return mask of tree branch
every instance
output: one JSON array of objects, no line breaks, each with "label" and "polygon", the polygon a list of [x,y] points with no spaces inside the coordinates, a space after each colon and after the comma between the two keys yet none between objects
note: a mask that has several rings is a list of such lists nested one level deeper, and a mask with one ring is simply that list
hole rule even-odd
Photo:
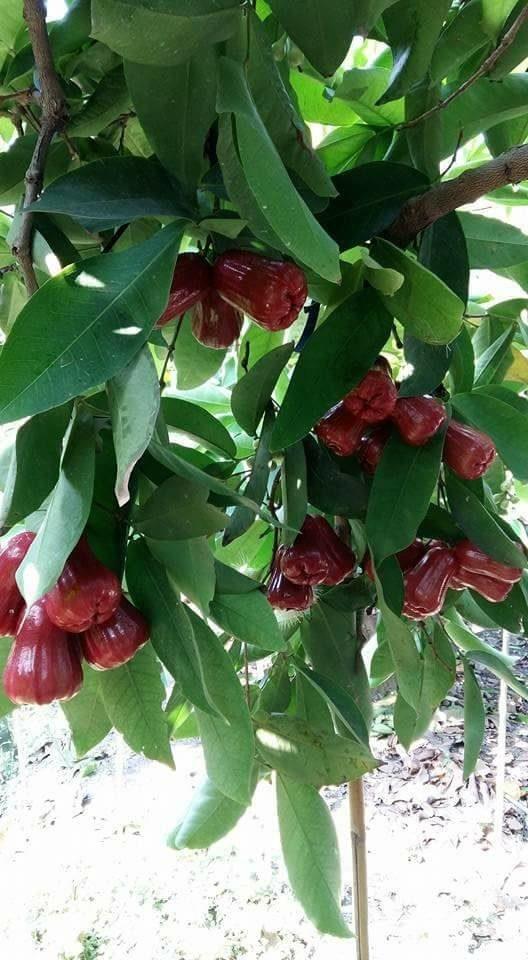
[{"label": "tree branch", "polygon": [[474,202],[484,195],[505,185],[516,184],[528,178],[528,145],[521,145],[513,148],[479,167],[466,171],[456,178],[442,182],[424,193],[407,201],[394,221],[383,234],[385,238],[400,247],[405,247],[423,230],[445,215],[466,204]]},{"label": "tree branch", "polygon": [[469,78],[449,96],[420,115],[397,126],[397,130],[409,129],[423,122],[447,106],[467,90],[476,81],[490,73],[500,58],[513,42],[519,30],[528,19],[528,7],[525,7],[517,17],[498,45]]},{"label": "tree branch", "polygon": [[45,0],[24,0],[24,13],[34,57],[40,89],[41,119],[37,140],[31,161],[25,176],[25,192],[18,236],[13,245],[13,253],[19,262],[28,294],[32,295],[38,288],[32,257],[32,238],[33,214],[26,208],[37,199],[42,189],[45,164],[49,148],[56,132],[62,129],[67,119],[66,103],[61,86],[54,67],[46,24],[46,13]]}]

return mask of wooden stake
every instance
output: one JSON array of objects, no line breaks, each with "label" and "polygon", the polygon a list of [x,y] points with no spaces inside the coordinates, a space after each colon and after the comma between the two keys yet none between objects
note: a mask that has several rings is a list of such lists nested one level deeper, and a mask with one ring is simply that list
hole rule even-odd
[{"label": "wooden stake", "polygon": [[363,781],[361,778],[348,783],[348,790],[352,860],[356,945],[356,954],[357,960],[369,960],[368,906],[367,861]]},{"label": "wooden stake", "polygon": [[[508,711],[507,695],[508,691],[507,684],[501,679],[499,693],[496,762],[496,791],[494,825],[494,841],[497,848],[502,848],[503,836],[504,801],[506,742],[507,715]],[[507,656],[509,652],[509,633],[503,628],[502,635],[502,653]]]}]

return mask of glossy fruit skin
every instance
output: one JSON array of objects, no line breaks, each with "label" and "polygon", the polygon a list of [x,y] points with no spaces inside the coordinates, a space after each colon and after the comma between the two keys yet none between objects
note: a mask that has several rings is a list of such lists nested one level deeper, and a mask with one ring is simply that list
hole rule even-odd
[{"label": "glossy fruit skin", "polygon": [[444,546],[434,546],[429,548],[423,557],[410,569],[404,574],[404,597],[403,614],[412,619],[420,620],[438,613],[442,608],[447,592],[450,580],[457,568],[457,564],[451,549]]},{"label": "glossy fruit skin", "polygon": [[54,625],[48,618],[43,601],[39,600],[31,606],[20,622],[4,671],[3,680],[5,692],[9,699],[18,704],[48,704],[55,700],[68,700],[80,690],[83,678],[78,640]]},{"label": "glossy fruit skin", "polygon": [[210,290],[202,301],[194,306],[191,317],[191,326],[194,337],[205,346],[215,349],[225,349],[235,342],[239,336],[243,322],[243,317],[241,313],[221,298],[216,291]]},{"label": "glossy fruit skin", "polygon": [[481,478],[496,457],[496,450],[492,440],[484,433],[464,424],[451,420],[447,428],[443,454],[443,460],[457,476],[463,479],[471,480]]},{"label": "glossy fruit skin", "polygon": [[22,561],[26,555],[35,537],[34,533],[27,531],[12,536],[0,554],[0,636],[14,636],[20,616],[24,607],[24,601],[16,582],[16,573]]},{"label": "glossy fruit skin", "polygon": [[194,305],[205,297],[212,284],[212,268],[202,255],[197,253],[184,253],[179,255],[174,271],[167,306],[156,324],[156,328],[161,328],[175,318],[182,315]]},{"label": "glossy fruit skin", "polygon": [[451,578],[449,584],[450,588],[457,590],[462,590],[468,588],[473,590],[492,603],[501,602],[507,597],[513,588],[514,583],[500,580],[481,574],[466,570],[462,568],[458,567],[455,573]]},{"label": "glossy fruit skin", "polygon": [[364,472],[369,475],[373,475],[376,470],[391,432],[390,426],[384,423],[374,428],[369,434],[362,437],[357,450],[357,457]]},{"label": "glossy fruit skin", "polygon": [[276,552],[267,591],[267,598],[272,607],[285,611],[304,611],[312,605],[315,599],[313,590],[310,585],[292,583],[281,571],[281,559],[285,548],[281,545]]},{"label": "glossy fruit skin", "polygon": [[391,417],[404,442],[412,446],[422,446],[433,437],[446,421],[447,417],[444,407],[435,399],[428,397],[410,397],[398,399]]},{"label": "glossy fruit skin", "polygon": [[455,557],[460,568],[475,573],[513,584],[519,582],[522,576],[522,569],[506,565],[493,559],[469,540],[465,539],[457,543],[453,548]]},{"label": "glossy fruit skin", "polygon": [[[395,555],[403,574],[416,565],[421,558],[426,554],[431,545],[436,545],[436,543],[428,543],[419,539],[415,539],[409,546]],[[363,560],[364,572],[370,579],[374,581],[374,577],[371,557],[368,551]]]},{"label": "glossy fruit skin", "polygon": [[92,626],[104,622],[113,615],[121,599],[121,587],[117,576],[96,558],[90,547],[87,539],[83,536],[70,556],[57,583],[45,597],[44,602],[48,616],[55,625],[72,633],[80,633]]},{"label": "glossy fruit skin", "polygon": [[286,329],[295,321],[307,298],[307,283],[303,271],[293,263],[269,259],[253,252],[244,250],[230,250],[221,255],[215,262],[213,269],[213,285],[223,299],[239,310],[244,312],[262,327],[271,331]]},{"label": "glossy fruit skin", "polygon": [[357,449],[365,430],[364,422],[353,416],[342,401],[334,407],[316,424],[314,431],[319,438],[330,450],[341,456],[351,456]]},{"label": "glossy fruit skin", "polygon": [[82,650],[85,658],[90,665],[96,669],[103,670],[113,669],[130,661],[141,647],[149,640],[149,625],[139,610],[132,605],[126,598],[122,597],[120,604],[112,617],[105,622],[94,626],[82,634],[81,639]]},{"label": "glossy fruit skin", "polygon": [[284,575],[295,584],[308,585],[336,585],[344,580],[354,569],[357,560],[347,545],[342,542],[324,517],[307,516],[297,537],[292,545],[282,550],[280,558],[280,567]]},{"label": "glossy fruit skin", "polygon": [[366,423],[378,423],[387,419],[392,413],[395,407],[397,399],[397,390],[391,378],[383,371],[379,369],[371,369],[355,388],[346,395],[343,401],[344,405],[352,414],[361,419]]}]

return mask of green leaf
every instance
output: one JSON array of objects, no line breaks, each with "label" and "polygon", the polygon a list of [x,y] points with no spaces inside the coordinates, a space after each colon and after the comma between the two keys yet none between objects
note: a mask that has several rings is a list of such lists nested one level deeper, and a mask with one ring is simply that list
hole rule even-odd
[{"label": "green leaf", "polygon": [[214,556],[205,537],[194,539],[180,540],[175,542],[156,540],[148,541],[149,549],[154,556],[166,569],[170,578],[177,586],[180,591],[201,609],[204,614],[208,615],[210,602],[214,596],[216,580]]},{"label": "green leaf", "polygon": [[271,444],[272,450],[278,450],[288,446],[305,436],[317,420],[354,387],[370,368],[390,334],[391,318],[374,292],[368,289],[355,294],[334,311],[312,335],[301,353],[276,421]]},{"label": "green leaf", "polygon": [[424,231],[421,237],[419,252],[419,262],[437,276],[466,304],[468,298],[470,269],[466,241],[459,214],[452,212],[438,220]]},{"label": "green leaf", "polygon": [[210,380],[222,366],[227,352],[207,347],[199,343],[192,333],[189,317],[186,316],[178,334],[177,348],[173,360],[176,370],[176,385],[178,390],[185,391],[193,389]]},{"label": "green leaf", "polygon": [[111,722],[107,714],[101,698],[99,683],[99,674],[88,665],[84,665],[83,670],[84,678],[82,688],[74,698],[68,701],[64,701],[60,704],[69,725],[77,758],[82,758],[105,738],[112,728]]},{"label": "green leaf", "polygon": [[325,76],[331,76],[341,64],[347,53],[352,39],[355,15],[351,5],[344,7],[340,0],[307,0],[303,3],[289,0],[270,0],[271,8],[289,36],[299,47],[319,73]]},{"label": "green leaf", "polygon": [[194,793],[190,804],[182,820],[172,832],[168,840],[168,845],[174,849],[200,849],[209,847],[231,831],[247,809],[247,805],[238,803],[221,793],[211,780],[205,778]]},{"label": "green leaf", "polygon": [[137,512],[135,518],[136,529],[150,538],[158,540],[179,540],[207,536],[224,528],[228,520],[225,514],[207,502],[208,493],[205,487],[180,477],[171,477],[159,486]]},{"label": "green leaf", "polygon": [[451,345],[452,355],[450,366],[450,378],[453,392],[457,393],[471,390],[473,386],[475,361],[472,341],[466,325],[463,325],[460,332]]},{"label": "green leaf", "polygon": [[142,126],[154,150],[166,169],[182,183],[191,188],[196,186],[208,165],[203,151],[206,137],[215,117],[217,47],[211,46],[202,50],[198,56],[191,57],[179,65],[169,66],[127,62],[125,66],[125,73],[133,104]]},{"label": "green leaf", "polygon": [[[380,566],[376,581],[378,598],[377,604],[381,614],[384,629],[383,631],[388,643],[398,683],[399,690],[409,706],[418,711],[420,702],[422,671],[422,660],[418,651],[412,629],[400,617],[403,595],[403,581],[400,569],[394,557]],[[395,587],[399,594],[397,605],[394,598]]]},{"label": "green leaf", "polygon": [[215,595],[210,605],[210,616],[219,626],[231,635],[244,642],[252,644],[273,652],[285,649],[285,642],[281,634],[273,610],[264,594],[259,589],[244,593],[231,593],[223,592],[217,588]]},{"label": "green leaf", "polygon": [[233,387],[231,395],[231,407],[236,420],[249,435],[255,435],[258,426],[275,387],[280,374],[291,356],[294,344],[287,343],[272,350],[267,354],[259,359],[243,377]]},{"label": "green leaf", "polygon": [[501,28],[516,5],[517,0],[482,0],[482,28],[492,39],[496,39]]},{"label": "green leaf", "polygon": [[[338,127],[326,135],[317,147],[317,153],[322,159],[329,173],[335,176],[361,165],[361,158],[364,153],[370,154],[371,150],[383,145],[386,134],[382,132],[377,133],[374,129],[367,125],[358,123],[350,127]],[[377,155],[372,159],[378,159]]]},{"label": "green leaf", "polygon": [[28,607],[51,589],[60,575],[67,559],[79,540],[89,516],[93,493],[95,458],[95,444],[93,419],[79,409],[75,413],[62,457],[58,479],[50,499],[43,522],[34,541],[17,571],[16,579]]},{"label": "green leaf", "polygon": [[392,49],[394,63],[391,75],[389,88],[381,99],[381,103],[396,99],[407,93],[418,83],[422,81],[428,70],[443,23],[451,5],[451,0],[440,0],[432,7],[429,0],[400,0],[386,11],[383,17],[389,43]]},{"label": "green leaf", "polygon": [[[471,424],[487,433],[495,443],[502,460],[521,481],[528,482],[528,426],[526,410],[522,412],[500,398],[488,395],[485,387],[472,393],[456,395],[453,399],[453,405]],[[528,410],[528,403],[523,400],[523,404]]]},{"label": "green leaf", "polygon": [[349,610],[342,611],[334,608],[328,601],[329,593],[326,598],[314,605],[307,616],[301,622],[301,638],[303,646],[316,672],[323,675],[342,687],[358,702],[357,689],[357,671],[359,648],[358,639],[355,632],[354,620]]},{"label": "green leaf", "polygon": [[[17,0],[4,0],[2,11],[2,19],[0,25],[0,50],[3,55],[7,51],[13,51],[14,46],[17,35],[24,25],[23,13],[20,4]],[[6,51],[2,49],[6,47]]]},{"label": "green leaf", "polygon": [[323,277],[332,281],[338,281],[340,276],[337,246],[323,230],[297,192],[252,100],[245,77],[242,65],[223,57],[219,64],[219,90],[217,106],[218,113],[230,113],[235,116],[238,148],[242,165],[247,182],[265,214],[265,218],[291,254]]},{"label": "green leaf", "polygon": [[182,197],[181,192],[156,160],[129,156],[125,157],[109,157],[94,161],[68,173],[54,181],[44,192],[41,198],[28,208],[32,210],[68,214],[92,231],[102,230],[147,216],[187,218],[192,215],[192,210]]},{"label": "green leaf", "polygon": [[486,728],[486,713],[481,691],[473,669],[465,657],[463,661],[464,671],[464,758],[463,775],[466,780],[475,770],[484,739]]},{"label": "green leaf", "polygon": [[467,654],[472,661],[483,664],[495,675],[506,683],[515,692],[524,699],[528,699],[528,687],[517,678],[508,664],[504,662],[504,658],[499,651],[495,651],[491,646],[482,643],[482,641],[475,643],[471,633],[453,622],[446,622],[445,627],[447,633]]},{"label": "green leaf", "polygon": [[263,760],[280,773],[300,782],[320,788],[325,785],[337,785],[357,779],[376,768],[377,762],[366,746],[359,742],[333,733],[313,729],[301,719],[279,714],[268,716],[259,714],[256,719],[258,724],[256,735],[258,750]]},{"label": "green leaf", "polygon": [[230,502],[244,505],[257,512],[259,508],[248,498],[238,494],[227,485],[177,454],[173,447],[165,446],[154,439],[149,446],[149,451],[155,459],[184,480],[203,486],[204,488],[225,498]]},{"label": "green leaf", "polygon": [[[275,419],[271,405],[265,413],[258,445],[251,470],[251,475],[245,489],[245,494],[259,506],[263,501],[267,488],[270,471],[270,456],[269,443]],[[247,531],[255,520],[255,513],[246,506],[237,506],[231,515],[224,533],[222,544],[226,546]]]},{"label": "green leaf", "polygon": [[453,73],[473,55],[489,44],[489,40],[482,28],[482,0],[470,0],[459,8],[456,14],[445,27],[436,45],[431,62],[430,70],[432,79],[437,83],[448,75]]},{"label": "green leaf", "polygon": [[[73,0],[64,16],[59,20],[47,25],[51,48],[55,58],[74,52],[88,40],[91,28],[90,7],[90,0]],[[27,44],[18,50],[15,56],[9,64],[5,80],[6,84],[12,85],[12,81],[33,69],[34,59],[31,44]],[[4,5],[2,28],[6,20],[9,24],[9,16],[7,9],[11,7],[16,8],[21,18],[22,12],[16,0],[8,0]]]},{"label": "green leaf", "polygon": [[82,138],[95,136],[106,127],[130,109],[130,95],[128,91],[122,64],[105,74],[78,114],[73,117],[67,126],[69,135]]},{"label": "green leaf", "polygon": [[58,478],[63,439],[71,414],[71,404],[66,404],[51,411],[37,415],[25,423],[18,430],[7,476],[5,481],[0,516],[0,525],[8,528],[21,521],[40,506],[54,487]]},{"label": "green leaf", "polygon": [[458,478],[450,471],[446,471],[446,483],[448,500],[451,511],[456,522],[470,540],[476,544],[487,554],[505,564],[518,567],[524,567],[527,562],[520,544],[506,533],[499,522],[499,518],[493,515],[481,501],[470,482],[465,482]]},{"label": "green leaf", "polygon": [[341,877],[337,837],[330,813],[324,801],[313,787],[298,783],[280,774],[277,778],[277,802],[282,851],[292,889],[310,920],[320,932],[342,937],[352,936],[340,911],[340,895]]},{"label": "green leaf", "polygon": [[307,496],[306,463],[304,448],[300,441],[288,448],[285,453],[282,469],[283,508],[284,518],[283,543],[287,545],[292,544],[307,514]]},{"label": "green leaf", "polygon": [[190,56],[201,53],[203,48],[226,39],[234,33],[240,20],[240,9],[237,0],[159,0],[154,4],[141,0],[92,0],[92,36],[106,44],[126,59],[139,63],[172,65],[186,62]]},{"label": "green leaf", "polygon": [[[22,310],[0,355],[0,424],[54,407],[112,377],[127,364],[144,343],[154,323],[166,305],[175,257],[175,248],[181,236],[181,227],[169,226],[146,242],[121,253],[102,255],[71,266],[42,286]],[[43,317],[46,321],[46,337],[41,336]]]},{"label": "green leaf", "polygon": [[354,35],[359,35],[366,38],[371,29],[385,10],[397,1],[395,0],[354,0],[353,11],[354,9],[353,30]]},{"label": "green leaf", "polygon": [[101,672],[99,679],[101,697],[109,719],[131,749],[150,759],[159,761],[173,767],[173,760],[170,745],[168,729],[162,707],[165,691],[160,672],[160,664],[150,643],[139,650],[131,661],[114,669]]},{"label": "green leaf", "polygon": [[313,437],[305,439],[305,450],[307,462],[307,490],[309,503],[322,512],[340,515],[351,518],[364,517],[367,505],[368,489],[358,468],[356,475],[351,474],[348,469],[340,470],[337,462],[325,447],[317,444]]},{"label": "green leaf", "polygon": [[[401,743],[408,750],[413,742],[421,737],[427,730],[437,709],[455,682],[456,674],[456,659],[450,641],[441,628],[436,625],[432,635],[426,637],[424,645],[420,697],[417,712],[412,709],[400,695],[395,711],[395,728]],[[396,718],[399,711],[400,719]]]},{"label": "green leaf", "polygon": [[428,179],[421,173],[408,165],[387,161],[363,164],[334,178],[334,183],[338,191],[338,197],[332,200],[319,218],[323,226],[339,245],[341,249],[348,249],[367,240],[380,233],[394,221],[403,205],[409,198],[422,192],[428,185]]},{"label": "green leaf", "polygon": [[130,500],[129,483],[132,470],[147,448],[153,434],[159,410],[160,394],[156,368],[148,346],[144,346],[128,365],[107,383],[107,390],[112,423],[113,436],[118,468],[115,487],[116,500],[121,507]]},{"label": "green leaf", "polygon": [[[0,204],[4,206],[16,203],[21,199],[24,191],[24,178],[32,157],[36,143],[36,135],[31,133],[15,139],[9,148],[0,154]],[[71,161],[67,146],[62,140],[52,144],[48,153],[45,168],[45,185],[51,182],[67,170]]]},{"label": "green leaf", "polygon": [[165,419],[168,425],[197,441],[203,446],[223,455],[234,458],[236,454],[236,446],[231,436],[220,420],[199,405],[177,397],[163,396],[162,407]]},{"label": "green leaf", "polygon": [[[528,76],[523,73],[515,73],[506,77],[499,83],[488,78],[482,78],[473,83],[458,97],[453,100],[442,112],[444,143],[443,156],[451,156],[457,145],[461,146],[476,136],[499,123],[515,119],[526,114],[526,100],[528,84]],[[453,87],[445,86],[446,96],[453,91]]]},{"label": "green leaf", "polygon": [[454,339],[460,329],[463,317],[464,305],[458,296],[438,277],[423,266],[409,255],[387,241],[379,239],[373,244],[373,255],[383,266],[390,267],[404,275],[405,282],[392,296],[382,298],[386,306],[406,328],[406,332],[426,342],[434,344],[445,344]]},{"label": "green leaf", "polygon": [[488,348],[478,355],[475,370],[475,387],[485,386],[496,380],[502,381],[505,368],[510,365],[512,354],[511,348],[516,332],[516,325],[512,323],[512,326],[506,329],[497,339],[492,342]]},{"label": "green leaf", "polygon": [[325,676],[309,669],[301,660],[295,660],[296,667],[315,689],[319,691],[322,695],[333,713],[338,718],[357,741],[368,747],[369,743],[368,730],[361,711],[350,695],[344,688]]},{"label": "green leaf", "polygon": [[208,689],[199,651],[187,612],[169,581],[166,571],[150,552],[143,540],[135,540],[129,546],[127,557],[127,581],[133,600],[142,611],[150,624],[152,644],[158,656],[169,672],[180,685],[184,695],[192,703],[206,712],[216,712],[212,696]]},{"label": "green leaf", "polygon": [[513,266],[526,262],[528,258],[528,237],[519,229],[513,225],[490,217],[464,212],[458,214],[461,221],[467,243],[471,269],[483,269],[496,270]]},{"label": "green leaf", "polygon": [[426,515],[432,495],[436,487],[440,468],[445,431],[440,430],[428,443],[420,447],[413,447],[405,443],[396,432],[389,440],[375,473],[367,510],[366,533],[369,544],[378,565],[387,557],[405,548],[415,537],[419,526]]},{"label": "green leaf", "polygon": [[405,361],[413,368],[410,376],[403,380],[398,392],[399,397],[419,396],[432,393],[442,382],[451,362],[453,344],[448,344],[436,346],[422,341],[412,336],[405,336],[404,343]]}]

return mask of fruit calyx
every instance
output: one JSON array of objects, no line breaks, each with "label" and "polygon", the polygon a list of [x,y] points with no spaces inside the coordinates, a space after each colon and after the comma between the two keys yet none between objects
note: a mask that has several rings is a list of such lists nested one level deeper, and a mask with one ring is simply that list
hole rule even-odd
[{"label": "fruit calyx", "polygon": [[73,633],[80,633],[97,624],[105,622],[116,610],[121,599],[121,589],[119,581],[115,574],[101,563],[94,555],[86,537],[83,536],[68,559],[56,584],[44,599],[47,615],[54,624],[63,629]]}]

